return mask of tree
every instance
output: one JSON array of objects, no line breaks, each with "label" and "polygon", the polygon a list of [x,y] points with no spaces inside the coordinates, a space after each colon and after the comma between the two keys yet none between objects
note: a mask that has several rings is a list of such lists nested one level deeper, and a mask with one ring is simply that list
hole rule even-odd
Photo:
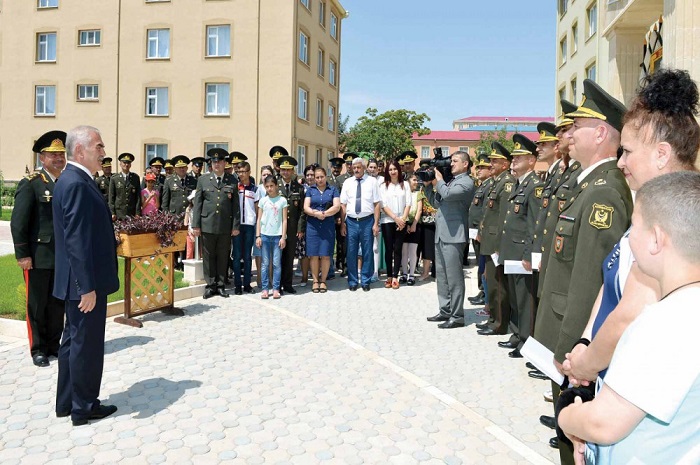
[{"label": "tree", "polygon": [[338,147],[340,152],[345,152],[348,136],[348,132],[349,116],[345,116],[344,120],[340,112],[338,114],[338,121],[337,125],[338,131],[337,130],[338,138]]},{"label": "tree", "polygon": [[492,150],[492,142],[497,141],[500,143],[510,151],[512,151],[514,145],[511,139],[507,137],[507,131],[503,126],[494,130],[482,131],[480,134],[480,142],[476,149],[476,153],[484,152],[490,154]]},{"label": "tree", "polygon": [[403,109],[386,111],[380,115],[375,108],[368,108],[365,115],[359,118],[355,125],[348,132],[345,141],[346,151],[359,152],[371,152],[381,159],[386,159],[398,156],[402,151],[414,149],[412,138],[413,134],[424,135],[431,132],[424,124],[431,119],[425,114]]}]

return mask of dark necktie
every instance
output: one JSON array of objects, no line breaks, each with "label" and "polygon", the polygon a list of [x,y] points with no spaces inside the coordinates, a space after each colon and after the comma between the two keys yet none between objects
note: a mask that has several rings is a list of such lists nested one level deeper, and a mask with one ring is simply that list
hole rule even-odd
[{"label": "dark necktie", "polygon": [[361,210],[361,184],[362,178],[358,178],[357,181],[356,199],[355,204],[355,213],[359,215],[359,214]]},{"label": "dark necktie", "polygon": [[217,175],[217,185],[220,185],[221,181],[221,177],[218,177]]},{"label": "dark necktie", "polygon": [[184,189],[184,178],[181,178],[180,181],[181,188],[182,186]]},{"label": "dark necktie", "polygon": [[290,193],[290,188],[289,183],[286,183],[285,186],[286,193],[286,197],[289,197]]}]

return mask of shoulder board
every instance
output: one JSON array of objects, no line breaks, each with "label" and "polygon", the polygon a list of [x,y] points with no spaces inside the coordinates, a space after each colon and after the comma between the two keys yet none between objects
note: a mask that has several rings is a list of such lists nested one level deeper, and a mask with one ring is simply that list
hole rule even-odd
[{"label": "shoulder board", "polygon": [[38,172],[34,172],[30,174],[26,176],[25,175],[25,179],[30,180],[30,181],[35,179],[40,176],[40,173]]}]

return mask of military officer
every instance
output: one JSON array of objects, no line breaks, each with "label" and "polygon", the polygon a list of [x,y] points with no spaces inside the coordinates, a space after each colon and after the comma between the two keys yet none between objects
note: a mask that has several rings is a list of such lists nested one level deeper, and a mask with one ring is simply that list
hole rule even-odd
[{"label": "military officer", "polygon": [[342,183],[338,184],[338,177],[341,176],[344,160],[339,157],[334,157],[329,160],[330,168],[330,174],[328,177],[328,183],[335,186],[338,191],[342,188]]},{"label": "military officer", "polygon": [[195,182],[196,183],[201,175],[203,166],[206,160],[202,157],[195,157],[190,160],[192,166],[192,170],[186,174],[188,176],[194,178]]},{"label": "military officer", "polygon": [[173,175],[174,171],[174,165],[172,160],[168,159],[166,160],[165,160],[163,168],[164,168],[166,181],[168,179],[167,178]]},{"label": "military officer", "polygon": [[345,172],[336,177],[336,181],[340,184],[339,193],[345,180],[353,176],[352,171],[352,161],[359,156],[353,152],[348,152],[343,155],[342,159],[344,160],[346,169],[345,168]]},{"label": "military officer", "polygon": [[131,165],[135,158],[131,153],[121,153],[118,158],[120,165],[121,172],[111,177],[110,182],[108,202],[110,210],[112,214],[112,220],[123,219],[129,216],[140,215],[141,208],[140,187],[140,180],[138,175],[130,172]]},{"label": "military officer", "polygon": [[66,165],[65,147],[66,133],[62,131],[50,131],[41,136],[33,145],[32,151],[39,154],[42,168],[21,180],[17,187],[10,225],[17,263],[23,271],[27,293],[26,312],[30,351],[33,363],[40,367],[49,366],[48,356],[57,356],[63,327],[64,311],[64,302],[53,296],[55,249],[52,206],[53,192],[56,180]]},{"label": "military officer", "polygon": [[403,175],[403,180],[408,180],[413,174],[415,170],[415,160],[418,158],[416,152],[412,150],[407,150],[402,152],[397,159]]},{"label": "military officer", "polygon": [[[516,133],[512,136],[514,144],[512,170],[517,177],[515,187],[508,199],[508,208],[499,247],[499,261],[511,260],[519,262],[526,271],[531,271],[531,258],[536,218],[540,208],[543,189],[542,182],[534,170],[537,159],[537,145],[524,136]],[[512,358],[523,358],[519,350],[530,335],[534,322],[534,306],[535,292],[531,273],[506,274],[511,312],[511,329],[513,333],[509,341],[499,342],[500,347],[513,349],[508,355]]]},{"label": "military officer", "polygon": [[304,235],[306,230],[306,216],[303,210],[303,206],[305,194],[304,188],[297,180],[295,169],[297,162],[294,158],[287,156],[279,158],[280,176],[278,179],[278,187],[280,194],[286,198],[288,203],[287,210],[287,242],[285,247],[282,252],[282,272],[281,281],[282,291],[295,295],[296,291],[292,286],[294,270],[294,261],[297,239],[301,239]]},{"label": "military officer", "polygon": [[[476,188],[475,193],[469,208],[469,221],[470,237],[473,237],[472,244],[479,264],[478,271],[478,286],[481,291],[476,297],[470,298],[469,302],[483,304],[483,292],[482,275],[484,271],[485,262],[480,253],[480,243],[472,232],[475,230],[477,234],[484,216],[486,197],[493,183],[493,179],[491,176],[491,166],[487,153],[482,153],[477,156],[477,162],[475,166],[476,174]],[[427,166],[431,166],[428,158]],[[421,168],[423,165],[423,160],[421,160]]]},{"label": "military officer", "polygon": [[[535,329],[535,338],[554,353],[554,364],[562,374],[561,364],[582,333],[589,319],[591,310],[602,283],[602,265],[604,259],[629,226],[632,209],[632,197],[624,176],[616,165],[625,106],[587,78],[584,82],[584,100],[577,110],[565,116],[574,119],[574,126],[565,134],[570,142],[570,156],[581,164],[581,169],[567,198],[558,202],[558,216],[547,266]],[[560,441],[559,450],[561,463],[573,463],[573,450]],[[553,382],[553,397],[556,404],[559,387]]]},{"label": "military officer", "polygon": [[206,153],[213,169],[210,173],[199,178],[194,199],[191,223],[194,235],[202,237],[203,249],[203,265],[206,284],[204,300],[218,294],[223,297],[229,297],[224,286],[230,253],[231,237],[239,234],[240,221],[238,192],[231,175],[225,173],[224,168],[229,153],[221,148],[212,148]]},{"label": "military officer", "polygon": [[488,299],[491,316],[488,323],[478,326],[478,334],[486,335],[503,334],[507,332],[510,316],[510,308],[509,297],[504,276],[503,260],[499,255],[499,250],[503,228],[503,224],[509,204],[508,199],[513,191],[515,180],[510,171],[510,166],[513,156],[500,142],[494,141],[492,145],[492,151],[489,157],[491,164],[494,180],[486,197],[486,205],[485,212],[477,238],[481,243],[480,254],[485,257],[485,273],[487,284]]},{"label": "military officer", "polygon": [[280,175],[280,158],[282,157],[289,156],[288,150],[281,146],[274,146],[268,151],[272,161],[272,165],[275,172],[275,175],[278,179]]},{"label": "military officer", "polygon": [[174,167],[174,174],[166,179],[163,190],[161,205],[162,210],[177,215],[183,215],[187,207],[189,202],[187,198],[196,188],[196,182],[193,177],[187,175],[187,167],[190,161],[185,155],[178,155],[171,160]]},{"label": "military officer", "polygon": [[155,157],[149,161],[149,165],[152,169],[153,174],[156,176],[156,183],[161,190],[166,178],[165,174],[162,173],[162,169],[164,165],[165,161],[162,157]]},{"label": "military officer", "polygon": [[103,174],[95,179],[99,189],[104,197],[106,201],[108,201],[110,180],[112,175],[112,158],[106,156],[103,160],[101,165],[103,170]]},{"label": "military officer", "polygon": [[[336,249],[335,270],[341,270],[341,277],[345,277],[347,273],[346,241],[344,236],[341,235],[342,221],[339,213],[336,217]],[[339,193],[342,191],[342,187],[345,180],[353,176],[352,167],[352,161],[359,156],[353,152],[348,152],[343,155],[342,159],[345,163],[346,168],[345,172],[336,176],[336,186]]]}]

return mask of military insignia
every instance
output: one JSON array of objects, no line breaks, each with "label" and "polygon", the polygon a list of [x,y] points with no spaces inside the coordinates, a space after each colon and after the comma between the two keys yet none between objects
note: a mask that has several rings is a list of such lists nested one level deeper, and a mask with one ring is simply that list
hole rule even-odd
[{"label": "military insignia", "polygon": [[519,213],[520,209],[520,204],[516,204],[514,207],[514,213]]},{"label": "military insignia", "polygon": [[605,179],[599,179],[594,182],[595,187],[596,186],[605,185],[607,183]]},{"label": "military insignia", "polygon": [[543,208],[547,208],[547,207],[549,203],[549,198],[544,198],[542,202],[542,206]]},{"label": "military insignia", "polygon": [[536,187],[534,191],[536,198],[541,198],[544,188],[542,187]]},{"label": "military insignia", "polygon": [[562,212],[566,203],[566,200],[559,200],[558,205],[559,212]]},{"label": "military insignia", "polygon": [[589,183],[588,182],[584,182],[581,186],[582,189],[585,189],[588,185]]},{"label": "military insignia", "polygon": [[509,193],[511,192],[513,187],[513,183],[506,183],[504,187],[505,192]]},{"label": "military insignia", "polygon": [[48,178],[43,174],[45,173],[40,173],[40,175],[44,183],[48,183],[49,182]]},{"label": "military insignia", "polygon": [[294,206],[297,207],[299,206],[299,201],[297,200],[294,201]]},{"label": "military insignia", "polygon": [[564,238],[561,236],[557,235],[555,238],[555,251],[556,253],[560,253],[562,251],[564,242]]},{"label": "military insignia", "polygon": [[593,209],[589,218],[589,224],[597,229],[609,229],[612,225],[612,220],[614,208],[609,206],[593,203]]},{"label": "military insignia", "polygon": [[230,199],[232,199],[232,193],[228,192],[230,193],[227,193],[227,197]]},{"label": "military insignia", "polygon": [[493,208],[494,204],[494,200],[492,199],[490,199],[488,203],[488,208]]},{"label": "military insignia", "polygon": [[475,198],[473,204],[476,206],[478,206],[480,202],[479,198]]},{"label": "military insignia", "polygon": [[521,149],[521,144],[518,142],[517,141],[514,145],[514,149],[517,150]]}]

